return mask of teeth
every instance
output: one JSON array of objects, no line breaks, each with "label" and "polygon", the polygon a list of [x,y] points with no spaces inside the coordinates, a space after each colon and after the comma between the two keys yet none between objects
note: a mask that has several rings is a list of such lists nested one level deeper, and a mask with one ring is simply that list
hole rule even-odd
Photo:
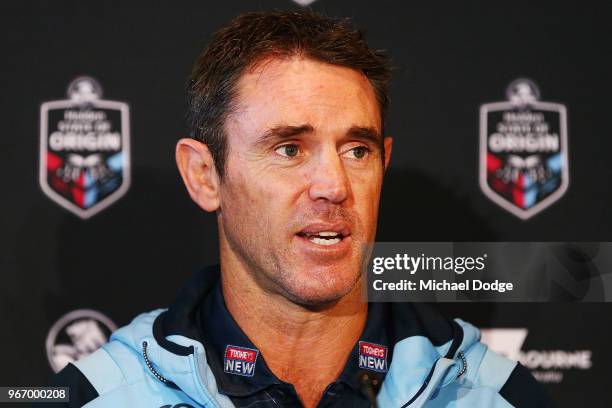
[{"label": "teeth", "polygon": [[330,231],[323,231],[316,234],[319,236],[335,236],[340,235],[336,232]]},{"label": "teeth", "polygon": [[314,236],[309,238],[310,241],[316,244],[321,245],[331,245],[339,243],[341,240],[340,238],[324,239],[316,237],[315,238]]}]

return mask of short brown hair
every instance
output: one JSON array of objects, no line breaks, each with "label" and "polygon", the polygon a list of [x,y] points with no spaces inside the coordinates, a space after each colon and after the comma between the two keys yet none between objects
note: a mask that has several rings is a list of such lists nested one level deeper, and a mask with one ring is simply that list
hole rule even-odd
[{"label": "short brown hair", "polygon": [[199,56],[191,74],[187,89],[189,100],[188,125],[190,136],[205,143],[211,151],[219,176],[223,176],[227,152],[227,145],[224,126],[227,116],[232,110],[238,80],[245,69],[267,57],[288,57],[297,55],[362,71],[373,87],[378,101],[382,118],[385,114],[388,102],[387,86],[390,76],[389,64],[384,51],[369,49],[362,32],[354,29],[349,19],[333,19],[309,10],[295,11],[251,12],[240,15],[214,34],[212,40]]}]

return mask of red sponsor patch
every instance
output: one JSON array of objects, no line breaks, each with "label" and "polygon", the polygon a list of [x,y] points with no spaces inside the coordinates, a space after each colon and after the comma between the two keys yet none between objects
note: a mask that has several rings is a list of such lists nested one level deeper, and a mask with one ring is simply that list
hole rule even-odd
[{"label": "red sponsor patch", "polygon": [[227,346],[225,353],[225,358],[227,358],[235,360],[239,360],[247,362],[255,362],[257,357],[258,352],[252,349],[244,348],[233,346]]},{"label": "red sponsor patch", "polygon": [[359,344],[360,350],[360,354],[367,355],[379,358],[386,358],[387,351],[387,347],[371,343],[365,342],[360,342]]}]

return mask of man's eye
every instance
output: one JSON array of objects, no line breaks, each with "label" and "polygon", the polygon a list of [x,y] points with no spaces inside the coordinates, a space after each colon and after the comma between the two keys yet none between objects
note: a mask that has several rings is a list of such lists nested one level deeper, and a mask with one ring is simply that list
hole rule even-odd
[{"label": "man's eye", "polygon": [[365,157],[370,150],[365,146],[358,146],[354,148],[353,148],[348,151],[352,154],[353,158],[357,159],[361,159]]},{"label": "man's eye", "polygon": [[294,157],[298,155],[299,151],[299,149],[297,145],[293,144],[287,144],[279,146],[275,149],[278,154],[285,157]]}]

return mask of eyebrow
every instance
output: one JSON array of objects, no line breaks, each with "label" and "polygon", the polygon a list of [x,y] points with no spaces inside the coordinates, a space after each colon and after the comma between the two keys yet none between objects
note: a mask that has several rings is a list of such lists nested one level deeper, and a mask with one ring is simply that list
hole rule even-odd
[{"label": "eyebrow", "polygon": [[[314,132],[313,126],[309,124],[305,124],[298,126],[293,126],[284,124],[280,124],[269,129],[260,136],[254,143],[258,145],[265,145],[271,142],[291,138],[300,135]],[[352,126],[346,133],[346,137],[368,141],[377,145],[382,144],[382,137],[380,132],[374,127]]]},{"label": "eyebrow", "polygon": [[376,145],[382,145],[382,136],[380,132],[376,128],[372,127],[352,126],[347,132],[347,136],[350,138],[360,139],[365,141],[369,141]]},{"label": "eyebrow", "polygon": [[307,124],[302,125],[298,126],[293,126],[284,124],[280,124],[269,129],[260,136],[259,136],[255,142],[255,144],[260,145],[264,145],[274,141],[280,140],[287,139],[303,134],[307,133],[311,133],[315,130],[311,125]]}]

